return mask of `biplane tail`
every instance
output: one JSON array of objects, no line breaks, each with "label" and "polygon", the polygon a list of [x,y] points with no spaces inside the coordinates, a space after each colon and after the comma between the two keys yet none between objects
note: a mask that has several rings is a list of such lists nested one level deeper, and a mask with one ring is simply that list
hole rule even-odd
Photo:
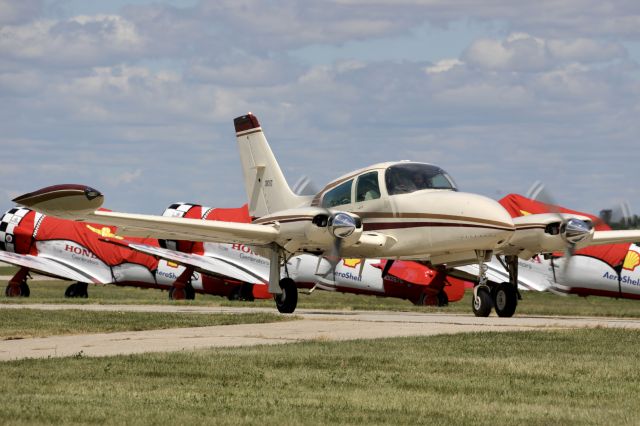
[{"label": "biplane tail", "polygon": [[264,216],[275,212],[298,207],[311,198],[306,196],[299,196],[294,193],[288,184],[266,139],[256,116],[250,113],[234,119],[234,124],[242,165],[246,190],[248,198],[250,215],[255,218]]}]

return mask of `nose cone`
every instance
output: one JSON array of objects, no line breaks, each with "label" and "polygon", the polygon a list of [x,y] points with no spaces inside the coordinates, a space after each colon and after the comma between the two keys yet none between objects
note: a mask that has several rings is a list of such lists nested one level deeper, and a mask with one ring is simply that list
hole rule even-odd
[{"label": "nose cone", "polygon": [[57,185],[44,188],[18,197],[13,200],[16,204],[31,208],[42,213],[65,218],[74,218],[94,211],[103,205],[104,197],[100,192],[90,187],[82,185],[67,184],[63,185]]}]

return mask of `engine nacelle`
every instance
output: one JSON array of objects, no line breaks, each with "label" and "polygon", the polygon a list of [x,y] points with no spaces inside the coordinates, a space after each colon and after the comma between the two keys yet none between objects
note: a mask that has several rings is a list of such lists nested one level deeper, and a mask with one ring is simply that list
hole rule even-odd
[{"label": "engine nacelle", "polygon": [[323,208],[309,207],[310,208],[292,209],[258,219],[253,223],[260,224],[272,224],[280,227],[283,235],[287,235],[289,239],[277,242],[290,252],[305,251],[322,253],[334,247],[336,239],[340,240],[341,247],[347,247],[356,243],[362,234],[363,228],[361,219],[356,215],[348,212],[327,210]]},{"label": "engine nacelle", "polygon": [[508,243],[504,250],[505,254],[514,254],[526,259],[538,253],[549,253],[566,251],[568,245],[573,245],[587,241],[593,236],[594,229],[589,217],[569,214],[539,214],[535,215],[518,217],[513,219],[517,231]]}]

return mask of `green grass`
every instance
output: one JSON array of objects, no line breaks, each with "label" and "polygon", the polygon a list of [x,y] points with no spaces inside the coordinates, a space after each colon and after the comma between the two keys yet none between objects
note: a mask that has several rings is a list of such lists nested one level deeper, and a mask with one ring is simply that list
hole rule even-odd
[{"label": "green grass", "polygon": [[276,322],[294,318],[295,317],[266,313],[226,314],[155,313],[131,312],[97,312],[73,310],[49,311],[30,309],[0,309],[0,340],[14,339],[66,334],[77,334],[103,332],[134,331],[186,327],[200,327],[220,325]]},{"label": "green grass", "polygon": [[[229,301],[222,297],[198,294],[195,301],[168,301],[168,292],[152,289],[142,289],[129,287],[107,286],[89,286],[89,299],[68,299],[63,296],[69,282],[57,281],[35,281],[30,283],[31,298],[8,298],[0,296],[0,303],[52,303],[85,304],[168,304],[202,306],[235,306],[260,307],[274,309],[274,304],[271,299],[252,302]],[[575,296],[563,297],[547,293],[529,292],[522,292],[523,298],[519,303],[516,315],[558,315],[640,317],[640,301],[594,297],[583,298]],[[314,309],[379,310],[460,313],[471,314],[471,292],[467,293],[462,301],[451,304],[444,308],[424,307],[414,306],[407,300],[369,296],[317,291],[310,295],[300,294],[298,308]]]},{"label": "green grass", "polygon": [[637,402],[640,374],[636,361],[640,346],[640,333],[635,331],[595,329],[550,332],[489,333],[347,342],[314,342],[288,345],[97,358],[78,357],[61,359],[13,361],[0,364],[0,419],[11,424],[354,424],[453,424],[460,425],[637,424],[640,420],[640,406]]},{"label": "green grass", "polygon": [[0,266],[0,275],[14,275],[18,270],[18,268],[14,266]]}]

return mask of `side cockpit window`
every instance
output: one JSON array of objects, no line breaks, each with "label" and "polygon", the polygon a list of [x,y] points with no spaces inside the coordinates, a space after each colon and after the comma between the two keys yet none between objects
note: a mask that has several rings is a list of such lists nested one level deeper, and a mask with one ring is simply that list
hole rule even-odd
[{"label": "side cockpit window", "polygon": [[332,189],[324,194],[322,201],[322,206],[324,207],[331,208],[332,207],[351,203],[351,192],[353,183],[353,179],[343,183]]},{"label": "side cockpit window", "polygon": [[356,188],[356,202],[366,201],[380,198],[380,191],[378,181],[378,172],[370,172],[360,176],[357,181]]}]

